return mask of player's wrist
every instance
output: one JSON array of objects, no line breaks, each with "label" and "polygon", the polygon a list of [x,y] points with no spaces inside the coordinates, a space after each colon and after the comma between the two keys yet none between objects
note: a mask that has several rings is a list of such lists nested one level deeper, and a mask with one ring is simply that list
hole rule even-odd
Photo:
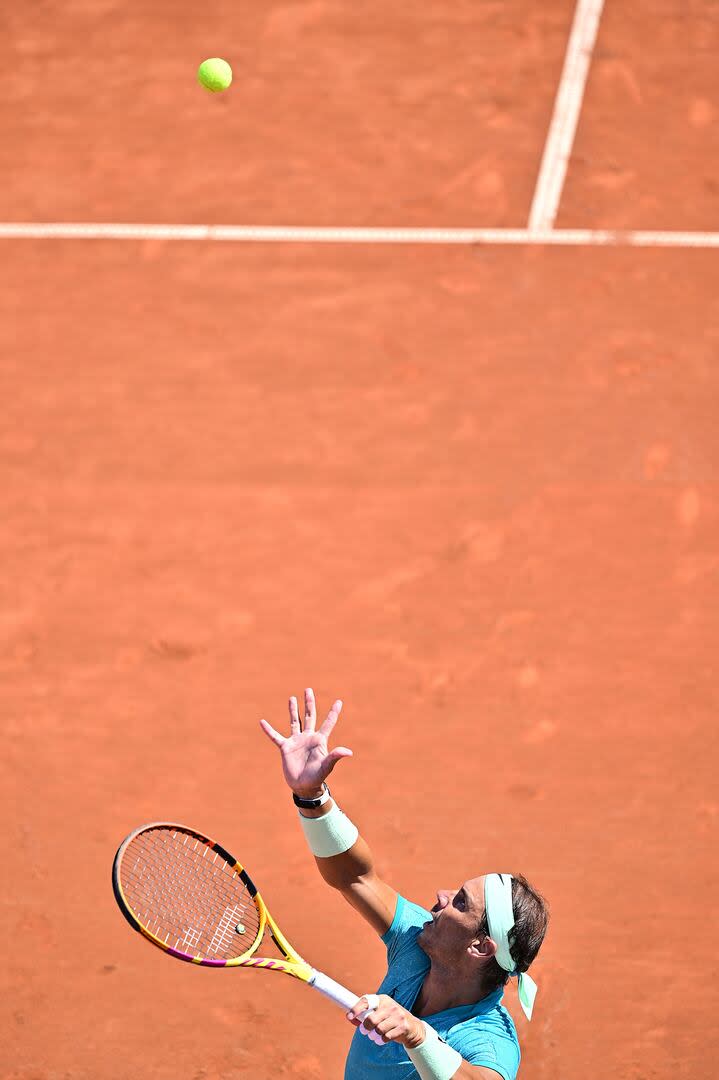
[{"label": "player's wrist", "polygon": [[312,787],[292,788],[291,790],[292,794],[302,799],[310,800],[320,798],[325,790],[324,785],[318,787],[314,786]]},{"label": "player's wrist", "polygon": [[[327,784],[323,782],[318,785],[314,784],[309,786],[300,786],[292,788],[292,797],[296,805],[300,805],[304,802],[322,804],[328,800],[329,796],[329,788]],[[317,808],[315,807],[305,807],[308,808]]]}]

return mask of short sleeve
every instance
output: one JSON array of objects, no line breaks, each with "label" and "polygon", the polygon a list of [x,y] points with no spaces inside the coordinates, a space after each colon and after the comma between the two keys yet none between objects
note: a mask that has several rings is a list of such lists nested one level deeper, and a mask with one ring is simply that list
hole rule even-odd
[{"label": "short sleeve", "polygon": [[398,895],[396,908],[393,920],[387,931],[380,938],[387,947],[388,965],[393,964],[399,955],[406,949],[414,946],[417,935],[422,926],[431,919],[431,913],[422,907],[407,900],[403,896]]},{"label": "short sleeve", "polygon": [[494,1070],[505,1080],[515,1080],[519,1064],[519,1060],[514,1061],[515,1055],[507,1053],[508,1047],[500,1047],[491,1035],[481,1031],[471,1032],[464,1030],[460,1035],[458,1031],[454,1038],[452,1032],[446,1040],[472,1065],[485,1067]]}]

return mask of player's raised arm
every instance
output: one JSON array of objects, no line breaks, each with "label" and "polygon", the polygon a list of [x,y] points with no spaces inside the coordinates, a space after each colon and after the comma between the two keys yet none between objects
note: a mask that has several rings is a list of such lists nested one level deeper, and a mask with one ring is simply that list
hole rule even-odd
[{"label": "player's raised arm", "polygon": [[328,750],[328,739],[336,724],[342,707],[342,700],[336,700],[320,728],[316,729],[316,706],[312,689],[305,690],[304,721],[300,721],[296,697],[289,700],[290,735],[286,738],[263,719],[260,724],[264,732],[280,751],[284,776],[298,807],[301,825],[324,880],[343,894],[348,901],[380,935],[390,927],[395,912],[397,897],[396,891],[377,877],[369,847],[359,835],[357,828],[342,812],[329,794],[325,780],[341,758],[352,756],[352,750],[342,746]]}]

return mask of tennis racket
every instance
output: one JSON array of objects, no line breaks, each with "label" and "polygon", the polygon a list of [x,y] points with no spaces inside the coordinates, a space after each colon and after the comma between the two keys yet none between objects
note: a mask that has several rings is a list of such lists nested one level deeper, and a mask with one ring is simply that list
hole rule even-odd
[{"label": "tennis racket", "polygon": [[[203,834],[178,824],[152,823],[140,827],[125,838],[114,857],[112,876],[114,895],[123,914],[134,929],[172,957],[206,967],[247,967],[283,972],[316,989],[346,1011],[357,1002],[358,996],[311,966],[293,948],[278,927],[247,871],[225,848]],[[257,954],[268,933],[283,958],[268,958]]]}]

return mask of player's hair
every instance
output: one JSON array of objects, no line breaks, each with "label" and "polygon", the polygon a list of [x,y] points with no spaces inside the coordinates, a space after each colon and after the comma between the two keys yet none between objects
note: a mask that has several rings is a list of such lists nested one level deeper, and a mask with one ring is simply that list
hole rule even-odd
[{"label": "player's hair", "polygon": [[[536,957],[545,935],[549,917],[549,907],[543,896],[521,875],[513,875],[512,886],[512,902],[515,919],[515,924],[508,934],[510,952],[516,968],[520,973],[526,971]],[[508,982],[509,974],[492,957],[486,976],[485,990],[489,993]],[[478,931],[481,935],[489,936],[489,929],[486,911],[479,924]]]}]

